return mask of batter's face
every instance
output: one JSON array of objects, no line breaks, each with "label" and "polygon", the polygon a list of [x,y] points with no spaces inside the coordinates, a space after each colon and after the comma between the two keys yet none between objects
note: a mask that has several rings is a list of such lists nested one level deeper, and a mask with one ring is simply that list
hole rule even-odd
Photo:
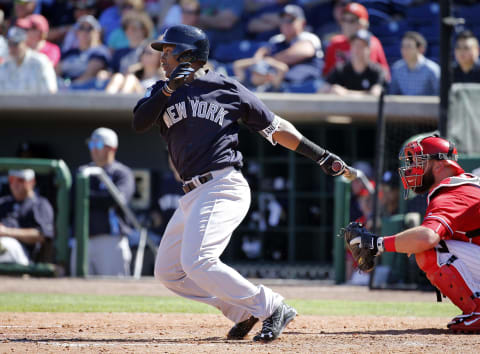
[{"label": "batter's face", "polygon": [[173,55],[173,51],[175,47],[175,45],[163,45],[162,55],[161,60],[162,66],[164,70],[167,77],[169,78],[174,69],[178,66],[179,62],[176,57],[177,56]]}]

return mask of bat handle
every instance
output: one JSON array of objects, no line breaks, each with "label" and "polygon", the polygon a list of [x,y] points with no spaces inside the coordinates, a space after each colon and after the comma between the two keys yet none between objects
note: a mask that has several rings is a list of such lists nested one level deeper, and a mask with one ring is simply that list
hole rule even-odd
[{"label": "bat handle", "polygon": [[359,177],[359,171],[356,169],[352,167],[346,165],[343,175],[347,180],[352,181]]}]

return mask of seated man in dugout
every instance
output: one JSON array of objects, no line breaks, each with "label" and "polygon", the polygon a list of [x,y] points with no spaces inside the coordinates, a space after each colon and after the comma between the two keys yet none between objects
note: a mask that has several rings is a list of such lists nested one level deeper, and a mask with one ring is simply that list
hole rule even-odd
[{"label": "seated man in dugout", "polygon": [[53,262],[54,214],[52,206],[47,199],[40,196],[35,192],[35,172],[29,168],[21,170],[10,170],[8,178],[11,194],[0,198],[0,263],[14,263],[26,266],[35,261],[44,261]]}]

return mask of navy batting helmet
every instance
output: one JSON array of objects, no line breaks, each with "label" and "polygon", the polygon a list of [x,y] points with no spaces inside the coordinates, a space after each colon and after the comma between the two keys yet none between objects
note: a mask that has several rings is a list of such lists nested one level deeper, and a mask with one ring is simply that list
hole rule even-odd
[{"label": "navy batting helmet", "polygon": [[178,61],[200,61],[207,62],[209,51],[209,42],[207,36],[201,29],[189,25],[179,24],[181,25],[170,26],[165,32],[162,39],[151,44],[152,48],[162,52],[163,46],[167,44],[176,46],[173,51],[173,55],[178,55]]}]

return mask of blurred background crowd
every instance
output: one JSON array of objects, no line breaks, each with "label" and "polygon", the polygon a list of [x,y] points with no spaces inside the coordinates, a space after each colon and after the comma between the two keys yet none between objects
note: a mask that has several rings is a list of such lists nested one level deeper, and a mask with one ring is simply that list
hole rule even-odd
[{"label": "blurred background crowd", "polygon": [[[392,94],[407,95],[439,95],[440,6],[437,1],[417,0],[360,0],[353,2],[346,0],[104,0],[0,0],[0,87],[1,91],[52,92],[71,90],[103,90],[109,93],[143,93],[147,87],[164,76],[161,66],[161,54],[152,50],[148,44],[159,37],[168,26],[181,23],[198,26],[207,32],[211,44],[210,67],[229,76],[235,77],[252,90],[261,92],[332,93],[340,95],[379,95],[382,85]],[[480,33],[480,5],[472,0],[455,1],[454,12],[466,22],[455,28],[455,46],[452,54],[455,58],[455,82],[480,82],[477,37]]]}]

